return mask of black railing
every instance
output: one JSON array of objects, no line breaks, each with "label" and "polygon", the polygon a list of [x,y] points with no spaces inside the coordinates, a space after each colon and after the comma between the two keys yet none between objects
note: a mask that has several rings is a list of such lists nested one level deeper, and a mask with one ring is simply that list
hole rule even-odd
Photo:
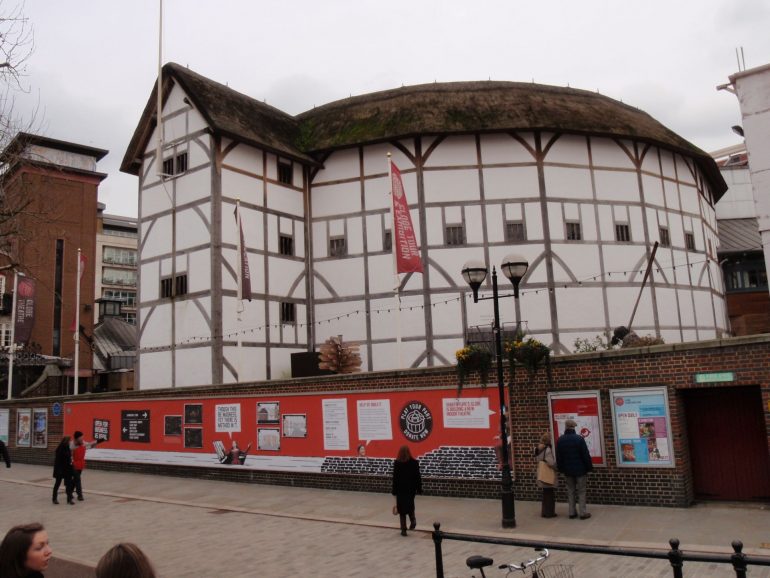
[{"label": "black railing", "polygon": [[736,578],[746,578],[748,565],[770,566],[770,557],[760,556],[750,556],[743,553],[743,543],[737,540],[732,542],[733,554],[686,553],[679,549],[680,541],[675,538],[669,540],[670,551],[638,548],[626,548],[565,543],[551,543],[531,540],[488,537],[475,535],[444,532],[440,530],[440,524],[436,521],[432,535],[435,547],[436,578],[444,578],[442,544],[443,540],[451,540],[517,547],[546,548],[552,550],[632,557],[638,557],[668,560],[671,566],[673,578],[682,578],[684,561],[716,564],[732,564]]}]

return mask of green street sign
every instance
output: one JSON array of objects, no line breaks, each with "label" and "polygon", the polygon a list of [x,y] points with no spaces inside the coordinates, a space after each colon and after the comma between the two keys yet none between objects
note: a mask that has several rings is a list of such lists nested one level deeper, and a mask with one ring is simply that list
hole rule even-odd
[{"label": "green street sign", "polygon": [[727,382],[731,382],[735,381],[735,372],[711,372],[709,373],[699,373],[695,374],[695,383],[706,383]]}]

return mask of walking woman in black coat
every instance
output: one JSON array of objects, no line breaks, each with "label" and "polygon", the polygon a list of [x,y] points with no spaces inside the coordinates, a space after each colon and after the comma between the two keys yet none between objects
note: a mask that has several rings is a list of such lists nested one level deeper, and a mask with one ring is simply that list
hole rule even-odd
[{"label": "walking woman in black coat", "polygon": [[415,509],[415,494],[422,494],[422,486],[418,460],[413,458],[408,446],[404,445],[399,449],[393,468],[393,478],[392,493],[396,498],[396,507],[400,518],[401,536],[407,536],[406,518],[408,514],[410,521],[409,529],[413,530],[416,526]]},{"label": "walking woman in black coat", "polygon": [[74,505],[73,492],[73,476],[74,472],[72,462],[72,456],[70,446],[70,436],[64,436],[61,442],[55,452],[55,460],[53,472],[53,476],[56,480],[53,489],[53,503],[58,505],[58,491],[62,481],[64,481],[68,504]]}]

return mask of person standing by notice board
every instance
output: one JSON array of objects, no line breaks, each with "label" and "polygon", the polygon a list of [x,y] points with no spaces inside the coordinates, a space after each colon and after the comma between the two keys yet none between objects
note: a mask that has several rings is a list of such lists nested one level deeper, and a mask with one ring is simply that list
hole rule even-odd
[{"label": "person standing by notice board", "polygon": [[5,462],[7,468],[11,468],[11,464],[10,457],[7,447],[3,440],[0,440],[0,456]]},{"label": "person standing by notice board", "polygon": [[84,501],[82,486],[82,473],[85,468],[85,463],[86,450],[96,446],[103,440],[99,440],[90,442],[85,442],[83,432],[79,431],[75,431],[73,435],[73,440],[71,448],[72,452],[73,476],[73,483],[77,496],[78,501]]}]

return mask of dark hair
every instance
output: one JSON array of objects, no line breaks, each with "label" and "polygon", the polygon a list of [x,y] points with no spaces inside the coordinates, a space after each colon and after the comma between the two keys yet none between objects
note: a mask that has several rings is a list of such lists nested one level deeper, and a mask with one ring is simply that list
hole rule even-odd
[{"label": "dark hair", "polygon": [[405,462],[413,459],[410,449],[407,445],[403,445],[399,448],[396,460],[400,462]]},{"label": "dark hair", "polygon": [[26,565],[27,555],[33,541],[34,535],[39,532],[44,531],[44,527],[39,523],[29,523],[31,524],[19,525],[11,528],[5,536],[0,547],[0,575],[4,578],[23,578],[29,574]]},{"label": "dark hair", "polygon": [[69,444],[69,443],[71,440],[70,436],[68,436],[64,435],[59,445],[65,444]]},{"label": "dark hair", "polygon": [[83,436],[84,435],[82,431],[76,430],[73,435],[73,438],[76,439]]},{"label": "dark hair", "polygon": [[157,578],[154,569],[147,557],[138,546],[132,543],[119,543],[106,552],[98,562],[95,572],[97,578]]}]

